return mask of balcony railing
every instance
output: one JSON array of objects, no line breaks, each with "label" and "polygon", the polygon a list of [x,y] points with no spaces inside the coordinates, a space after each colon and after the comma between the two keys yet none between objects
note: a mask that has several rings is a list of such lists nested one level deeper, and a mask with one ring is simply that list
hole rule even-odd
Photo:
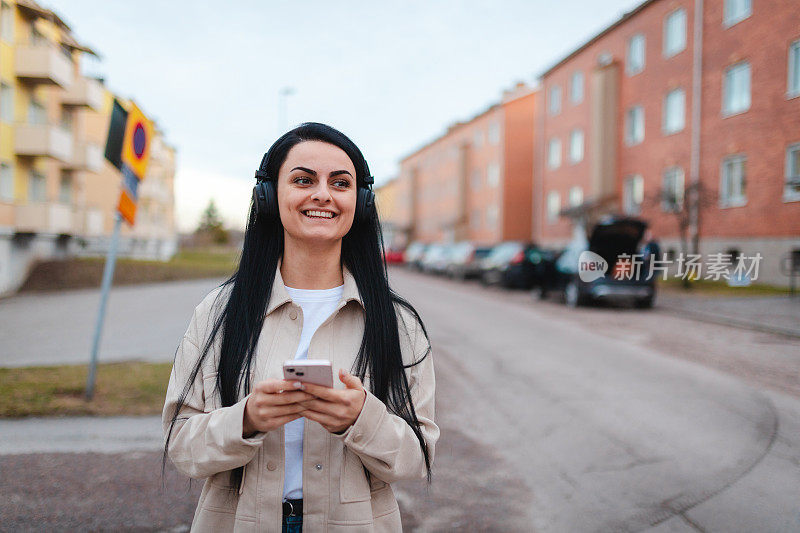
[{"label": "balcony railing", "polygon": [[101,148],[97,145],[87,142],[76,142],[73,148],[73,155],[70,161],[65,164],[65,168],[77,170],[85,170],[96,173],[102,171],[103,161],[103,153]]},{"label": "balcony railing", "polygon": [[73,63],[62,54],[56,45],[47,42],[47,44],[21,45],[16,48],[15,55],[15,65],[17,77],[28,82],[37,83],[54,84],[64,88],[70,88],[73,83]]},{"label": "balcony railing", "polygon": [[82,210],[70,204],[63,204],[51,202],[44,202],[16,205],[14,229],[18,232],[65,234],[76,235],[81,233],[82,219]]},{"label": "balcony railing", "polygon": [[63,105],[88,107],[93,110],[97,111],[101,110],[103,103],[103,87],[101,83],[95,79],[79,76],[74,81],[71,87],[63,94],[62,101]]},{"label": "balcony railing", "polygon": [[66,163],[71,163],[73,154],[73,141],[71,133],[58,126],[49,124],[33,124],[23,123],[17,125],[15,133],[15,153],[20,156],[37,156],[50,157]]}]

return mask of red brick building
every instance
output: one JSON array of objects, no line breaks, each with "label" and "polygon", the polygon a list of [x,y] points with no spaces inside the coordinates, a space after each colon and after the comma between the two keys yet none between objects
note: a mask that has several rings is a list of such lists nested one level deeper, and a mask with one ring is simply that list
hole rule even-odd
[{"label": "red brick building", "polygon": [[504,92],[503,100],[466,122],[459,122],[449,127],[446,133],[403,159],[397,185],[397,197],[392,222],[396,232],[397,244],[406,244],[415,240],[427,242],[449,242],[468,240],[491,245],[505,240],[529,240],[531,236],[530,222],[532,215],[534,130],[537,93],[524,84],[518,84],[513,90]]},{"label": "red brick building", "polygon": [[533,228],[535,239],[552,246],[568,242],[574,226],[606,213],[629,213],[646,219],[666,251],[680,251],[681,220],[689,224],[683,234],[698,241],[700,253],[762,254],[758,281],[785,284],[789,282],[779,267],[791,252],[800,255],[800,11],[796,0],[648,0],[542,74],[542,111],[537,122],[537,156]]}]

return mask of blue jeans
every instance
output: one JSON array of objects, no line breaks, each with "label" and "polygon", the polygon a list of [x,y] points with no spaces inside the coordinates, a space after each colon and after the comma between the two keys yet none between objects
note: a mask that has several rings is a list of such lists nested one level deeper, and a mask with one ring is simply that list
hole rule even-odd
[{"label": "blue jeans", "polygon": [[283,518],[282,527],[282,533],[302,533],[302,515],[298,516],[288,516]]}]

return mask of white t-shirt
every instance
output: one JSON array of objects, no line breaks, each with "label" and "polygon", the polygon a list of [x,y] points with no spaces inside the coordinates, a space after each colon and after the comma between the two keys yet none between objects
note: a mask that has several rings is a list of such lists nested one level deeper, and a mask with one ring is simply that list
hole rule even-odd
[{"label": "white t-shirt", "polygon": [[[303,327],[299,344],[294,359],[307,359],[310,342],[313,335],[317,329],[334,311],[343,294],[344,285],[332,289],[318,290],[295,289],[287,286],[286,289],[292,301],[301,307],[303,315]],[[295,499],[302,498],[302,477],[304,418],[299,418],[285,424],[285,478],[283,495],[285,499]]]}]

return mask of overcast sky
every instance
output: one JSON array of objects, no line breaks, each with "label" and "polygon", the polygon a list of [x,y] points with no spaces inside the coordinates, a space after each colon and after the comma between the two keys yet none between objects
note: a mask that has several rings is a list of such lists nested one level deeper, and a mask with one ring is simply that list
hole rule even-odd
[{"label": "overcast sky", "polygon": [[288,128],[308,120],[328,123],[351,137],[364,152],[378,185],[397,174],[399,159],[441,134],[454,121],[467,119],[498,100],[503,90],[518,81],[534,83],[538,74],[638,4],[642,0],[502,1],[260,1],[40,0],[69,23],[79,41],[98,51],[103,60],[86,64],[86,73],[103,76],[112,92],[134,99],[147,115],[156,120],[178,152],[175,190],[178,227],[183,231],[194,229],[200,213],[213,196],[229,226],[244,227],[254,173],[264,152],[280,133],[279,93],[284,86],[296,90],[286,101]]}]

